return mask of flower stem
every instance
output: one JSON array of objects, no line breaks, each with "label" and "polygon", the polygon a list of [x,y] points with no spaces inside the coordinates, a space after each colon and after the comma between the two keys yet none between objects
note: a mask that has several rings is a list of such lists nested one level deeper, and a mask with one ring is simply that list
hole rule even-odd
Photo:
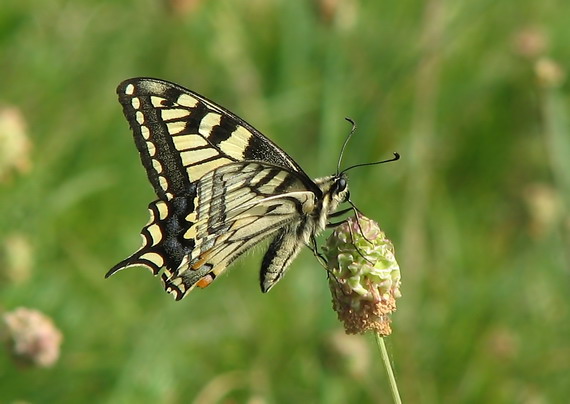
[{"label": "flower stem", "polygon": [[399,393],[396,380],[393,371],[388,354],[384,339],[379,333],[375,333],[376,341],[381,353],[381,355],[388,377],[390,385],[392,395],[394,403],[398,404],[402,403]]}]

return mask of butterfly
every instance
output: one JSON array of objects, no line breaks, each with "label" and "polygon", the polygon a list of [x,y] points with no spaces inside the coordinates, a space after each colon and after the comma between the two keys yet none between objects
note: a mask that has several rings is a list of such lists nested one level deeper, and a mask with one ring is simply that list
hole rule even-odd
[{"label": "butterfly", "polygon": [[330,218],[348,212],[351,208],[336,212],[338,205],[350,201],[346,170],[312,180],[289,155],[248,123],[223,107],[196,93],[171,82],[150,78],[133,78],[122,82],[117,89],[118,97],[131,128],[140,157],[157,197],[149,206],[150,220],[141,232],[143,243],[139,250],[109,270],[106,278],[127,267],[138,266],[147,267],[155,276],[160,273],[165,290],[180,300],[195,287],[204,288],[211,284],[235,259],[264,240],[271,239],[261,263],[260,278],[261,291],[267,292],[282,278],[287,268],[305,245],[317,253],[315,237],[326,228]]}]

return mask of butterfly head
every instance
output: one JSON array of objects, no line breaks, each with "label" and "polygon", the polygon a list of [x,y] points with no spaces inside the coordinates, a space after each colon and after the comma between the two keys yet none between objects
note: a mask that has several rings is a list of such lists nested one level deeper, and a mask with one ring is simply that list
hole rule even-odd
[{"label": "butterfly head", "polygon": [[321,178],[315,180],[315,182],[323,194],[323,207],[328,211],[334,211],[339,204],[346,202],[349,200],[350,195],[348,187],[348,179],[346,173],[337,174]]}]

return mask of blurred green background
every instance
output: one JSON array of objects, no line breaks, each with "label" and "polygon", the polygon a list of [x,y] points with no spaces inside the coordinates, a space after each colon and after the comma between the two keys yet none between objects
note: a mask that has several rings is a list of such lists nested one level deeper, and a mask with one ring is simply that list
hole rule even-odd
[{"label": "blurred green background", "polygon": [[569,86],[565,78],[570,57],[570,8],[565,0],[444,1],[266,0],[245,1],[201,0],[77,1],[4,0],[0,9],[0,105],[2,109],[0,159],[0,309],[6,312],[21,306],[36,309],[51,317],[64,336],[60,360],[50,369],[16,366],[6,351],[0,353],[0,402],[283,403],[391,403],[386,379],[372,336],[346,336],[331,307],[325,272],[307,249],[295,262],[286,277],[267,295],[260,293],[257,279],[262,250],[249,254],[206,290],[198,290],[176,303],[145,269],[129,269],[105,281],[105,271],[140,247],[139,231],[149,217],[145,206],[154,198],[115,93],[116,84],[129,77],[152,76],[174,81],[203,94],[239,114],[279,144],[314,177],[333,173],[342,142],[350,128],[343,117],[353,117],[359,127],[345,154],[344,166],[390,157],[393,150],[402,153],[401,162],[350,171],[351,198],[370,217],[378,221],[395,244],[404,282],[388,343],[402,396],[407,403],[565,403],[570,393],[570,161]]}]

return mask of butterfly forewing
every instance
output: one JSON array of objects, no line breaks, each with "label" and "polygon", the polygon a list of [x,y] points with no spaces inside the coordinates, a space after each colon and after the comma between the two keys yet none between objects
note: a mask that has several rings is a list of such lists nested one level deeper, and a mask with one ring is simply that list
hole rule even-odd
[{"label": "butterfly forewing", "polygon": [[174,84],[154,79],[132,79],[121,83],[117,90],[123,109],[132,129],[137,147],[150,181],[159,197],[165,199],[188,194],[191,183],[199,179],[208,172],[220,166],[231,162],[252,160],[263,161],[290,169],[309,179],[299,166],[284,152],[246,122],[223,108],[199,95]]}]

